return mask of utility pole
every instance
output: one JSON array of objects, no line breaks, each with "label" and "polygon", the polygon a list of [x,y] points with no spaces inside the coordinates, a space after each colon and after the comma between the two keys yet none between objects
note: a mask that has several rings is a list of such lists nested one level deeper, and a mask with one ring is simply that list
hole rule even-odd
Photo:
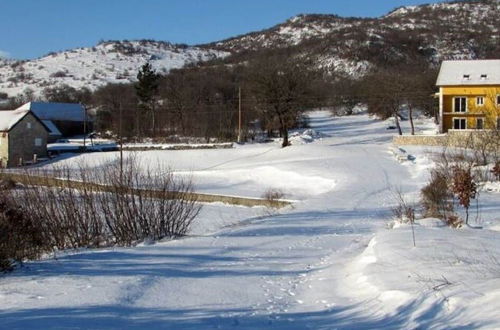
[{"label": "utility pole", "polygon": [[122,105],[120,101],[119,106],[119,135],[120,155],[120,184],[124,183],[123,182],[123,146],[122,127]]},{"label": "utility pole", "polygon": [[239,87],[238,92],[238,112],[239,116],[238,117],[238,138],[237,142],[240,143],[241,143],[241,127],[242,121],[241,104],[241,87]]},{"label": "utility pole", "polygon": [[83,150],[86,151],[86,144],[87,124],[87,113],[86,106],[82,103],[80,103],[84,110],[84,114],[83,131],[84,135],[83,142]]}]

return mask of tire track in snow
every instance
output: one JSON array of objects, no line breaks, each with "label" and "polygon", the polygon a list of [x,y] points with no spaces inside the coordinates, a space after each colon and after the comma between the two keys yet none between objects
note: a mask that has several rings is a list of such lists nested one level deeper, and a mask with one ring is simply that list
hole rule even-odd
[{"label": "tire track in snow", "polygon": [[121,290],[123,293],[123,295],[117,299],[120,305],[132,306],[136,304],[141,298],[145,296],[150,288],[154,286],[157,281],[156,276],[147,276],[137,279],[133,279],[137,283],[132,283],[124,286]]},{"label": "tire track in snow", "polygon": [[261,156],[270,152],[274,150],[276,150],[276,148],[271,148],[267,150],[266,151],[248,156],[246,156],[229,160],[209,167],[198,170],[195,172],[202,171],[206,171],[211,170],[218,167],[234,162],[247,159],[255,158]]}]

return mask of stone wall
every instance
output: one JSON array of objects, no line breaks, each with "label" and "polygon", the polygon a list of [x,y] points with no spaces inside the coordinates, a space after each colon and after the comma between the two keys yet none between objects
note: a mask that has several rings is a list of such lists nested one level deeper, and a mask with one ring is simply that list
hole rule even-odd
[{"label": "stone wall", "polygon": [[[21,158],[23,162],[29,162],[33,160],[35,154],[39,157],[47,157],[47,147],[48,133],[44,126],[30,113],[29,113],[8,132],[8,149],[9,147],[8,166],[10,167],[19,165]],[[35,139],[41,139],[40,147],[35,145]]]},{"label": "stone wall", "polygon": [[393,136],[393,144],[398,146],[405,145],[439,146],[457,147],[466,148],[478,148],[485,147],[500,150],[500,131],[496,130],[450,130],[447,134],[431,135],[411,135]]},{"label": "stone wall", "polygon": [[447,136],[445,135],[398,135],[393,137],[393,144],[398,146],[403,145],[414,145],[435,146],[442,146],[446,145],[447,141]]}]

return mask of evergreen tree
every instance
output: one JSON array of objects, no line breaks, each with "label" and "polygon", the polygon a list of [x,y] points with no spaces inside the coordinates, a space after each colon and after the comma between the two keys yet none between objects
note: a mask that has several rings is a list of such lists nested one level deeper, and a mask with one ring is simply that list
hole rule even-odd
[{"label": "evergreen tree", "polygon": [[[142,66],[137,75],[138,81],[135,86],[137,97],[139,102],[139,106],[138,108],[151,115],[152,124],[151,131],[153,137],[156,133],[156,123],[155,119],[156,109],[157,96],[159,91],[159,80],[160,76],[153,70],[151,64],[148,62]],[[137,124],[136,126],[139,134],[140,129],[139,123],[140,119],[139,112],[136,115]]]}]

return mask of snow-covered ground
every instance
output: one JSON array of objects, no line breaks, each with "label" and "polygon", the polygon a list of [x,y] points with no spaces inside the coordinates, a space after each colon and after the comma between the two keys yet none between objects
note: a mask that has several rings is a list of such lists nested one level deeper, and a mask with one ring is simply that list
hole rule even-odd
[{"label": "snow-covered ground", "polygon": [[[386,130],[387,124],[363,114],[332,119],[327,112],[315,112],[310,114],[312,131],[299,134],[291,147],[281,149],[278,143],[243,145],[233,149],[174,151],[149,151],[138,153],[144,164],[169,166],[176,174],[193,177],[198,191],[231,195],[260,196],[270,188],[282,190],[287,198],[296,200],[293,206],[274,213],[261,207],[248,208],[216,204],[206,205],[188,238],[135,247],[60,253],[54,258],[32,263],[0,278],[0,328],[137,328],[194,329],[217,328],[291,329],[374,328],[500,328],[500,261],[497,257],[500,251],[500,193],[483,191],[480,222],[484,229],[450,229],[428,219],[415,226],[416,247],[413,247],[411,229],[404,225],[388,228],[394,188],[398,188],[410,198],[417,199],[420,188],[425,184],[432,161],[424,147],[409,147],[406,151],[414,160],[398,160],[392,151],[391,141],[394,130]],[[98,165],[116,157],[112,152],[65,157],[57,163],[75,167],[82,163]]]}]

